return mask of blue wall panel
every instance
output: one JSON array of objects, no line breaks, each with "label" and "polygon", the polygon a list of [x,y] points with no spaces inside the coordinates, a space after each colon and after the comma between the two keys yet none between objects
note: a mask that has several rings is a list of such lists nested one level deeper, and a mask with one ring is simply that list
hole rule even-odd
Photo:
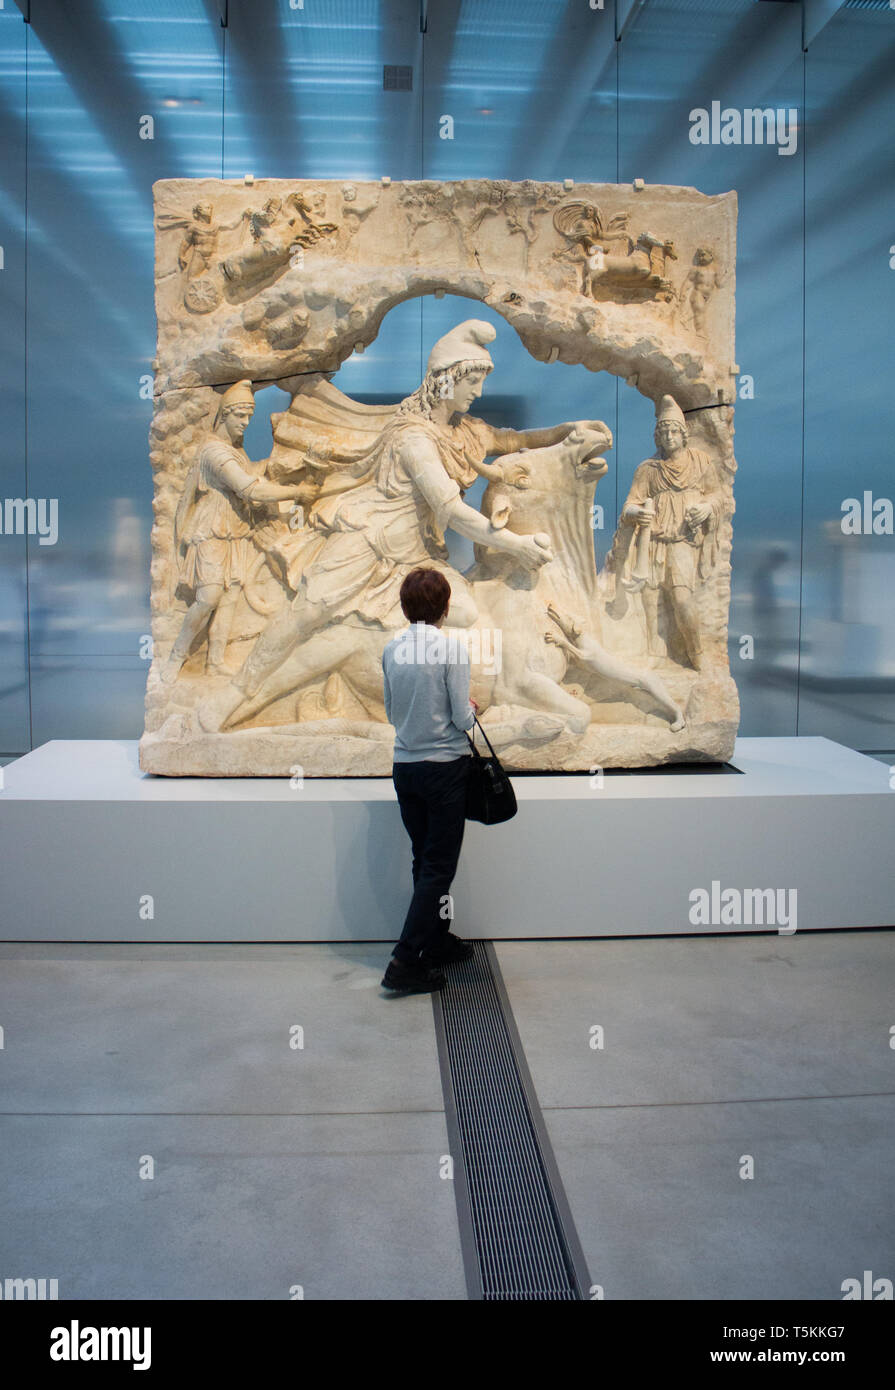
[{"label": "blue wall panel", "polygon": [[[802,52],[800,4],[775,0],[645,0],[618,41],[612,0],[602,10],[583,0],[330,0],[325,5],[269,0],[32,0],[29,25],[8,1],[0,13],[0,225],[5,267],[0,272],[0,500],[22,496],[58,504],[58,539],[0,534],[0,757],[56,737],[138,737],[146,669],[140,641],[149,628],[149,381],[154,350],[152,182],[167,177],[462,178],[665,182],[738,193],[737,342],[737,394],[731,663],[742,694],[744,734],[816,733],[869,749],[895,746],[895,555],[891,533],[846,535],[841,524],[845,499],[891,502],[895,185],[890,135],[895,119],[895,13],[884,0],[851,0]],[[524,427],[564,418],[605,418],[617,436],[600,490],[609,536],[634,469],[652,448],[653,404],[613,377],[531,360],[505,323],[497,321],[496,370],[486,385],[482,413]],[[461,316],[491,312],[449,297],[407,302],[388,314],[376,343],[343,365],[337,384],[366,400],[396,399],[418,383],[431,341]],[[791,147],[691,142],[691,112],[715,102],[732,109],[770,108],[797,115],[783,142]],[[263,392],[247,443],[255,458],[269,449],[269,410],[283,408],[281,392]],[[385,67],[411,69],[410,90],[386,89]],[[754,637],[754,659],[740,660],[741,636]]]},{"label": "blue wall panel", "polygon": [[154,350],[152,183],[159,178],[221,174],[222,35],[199,0],[155,0],[151,7],[114,1],[78,6],[34,0],[28,32],[28,464],[31,495],[59,499],[58,543],[29,553],[32,738],[37,745],[51,738],[124,737],[138,733],[147,662],[141,658],[141,639],[149,630],[149,542],[152,490],[147,462]]},{"label": "blue wall panel", "polygon": [[881,528],[895,495],[892,448],[895,437],[895,229],[895,11],[880,9],[842,9],[812,44],[807,55],[805,467],[799,733],[833,735],[841,741],[870,750],[895,747],[895,544],[892,534],[843,530],[843,502],[855,498],[869,522]]},{"label": "blue wall panel", "polygon": [[[754,398],[747,398],[750,384],[731,378],[737,460],[730,625],[730,667],[740,690],[742,734],[794,734],[797,722],[798,607],[802,408],[802,219],[803,183],[801,6],[736,0],[721,4],[691,3],[687,0],[654,0],[642,10],[620,45],[620,179],[696,186],[703,193],[738,192],[736,361],[742,377],[751,376]],[[692,111],[712,112],[713,101],[723,110],[780,109],[787,113],[784,144],[692,143]],[[652,441],[652,407],[624,391],[620,404],[621,470],[626,485]],[[768,567],[774,571],[775,612],[767,613]],[[794,141],[787,117],[798,112]],[[755,639],[753,648],[739,640],[745,634]]]},{"label": "blue wall panel", "polygon": [[25,301],[27,242],[25,232],[26,182],[26,28],[17,10],[8,7],[0,11],[0,246],[3,258],[0,273],[0,754],[30,748],[27,630],[27,548],[32,538],[16,532],[14,512],[7,518],[6,500],[28,497],[26,450],[26,324]]}]

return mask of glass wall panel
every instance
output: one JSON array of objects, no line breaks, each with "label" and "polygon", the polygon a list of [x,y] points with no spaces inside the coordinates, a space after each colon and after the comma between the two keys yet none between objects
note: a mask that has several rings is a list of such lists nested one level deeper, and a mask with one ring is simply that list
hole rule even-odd
[{"label": "glass wall panel", "polygon": [[26,26],[20,12],[11,4],[0,11],[0,267],[0,499],[0,755],[25,752],[30,746],[27,641],[27,546],[38,541],[37,535],[28,536],[26,514],[8,504],[28,496],[25,425],[26,376],[25,367],[25,291],[27,250],[25,232],[26,91]]},{"label": "glass wall panel", "polygon": [[[742,699],[742,735],[796,733],[802,429],[802,284],[803,158],[801,6],[772,0],[649,0],[621,41],[619,57],[619,179],[692,186],[709,195],[735,189],[738,195],[737,280],[737,355],[735,445],[739,471],[736,477],[730,639],[731,668]],[[619,424],[620,473],[626,487],[638,462],[652,452],[653,409],[622,389]],[[756,130],[752,111],[770,112],[773,121],[760,120],[763,144],[745,142]],[[741,635],[754,637],[754,659],[740,659]],[[701,134],[703,111],[708,143],[693,143]],[[681,286],[692,266],[677,265]]]},{"label": "glass wall panel", "polygon": [[58,500],[59,534],[55,545],[30,550],[30,626],[33,739],[139,736],[147,666],[145,636],[149,631],[149,575],[152,484],[148,456],[154,349],[152,182],[160,178],[219,176],[221,164],[222,34],[202,0],[101,0],[77,7],[59,0],[33,0],[28,35],[28,482],[33,496]]},{"label": "glass wall panel", "polygon": [[809,47],[807,56],[806,255],[806,377],[804,543],[799,713],[799,733],[821,735],[865,749],[893,749],[895,742],[895,547],[892,530],[895,405],[895,166],[890,137],[895,125],[895,11],[882,6],[842,9]]},{"label": "glass wall panel", "polygon": [[425,47],[425,86],[423,110],[424,177],[448,180],[479,177],[546,180],[615,181],[617,156],[616,61],[613,7],[595,11],[583,0],[442,0],[429,5]]},{"label": "glass wall panel", "polygon": [[[226,39],[224,177],[314,178],[403,179],[420,177],[420,106],[422,38],[417,0],[335,0],[293,7],[288,0],[229,0]],[[411,68],[411,90],[386,85],[385,68]]]},{"label": "glass wall panel", "polygon": [[[0,10],[0,248],[0,352],[0,758],[55,737],[138,737],[146,672],[152,483],[148,454],[154,348],[152,181],[163,177],[487,178],[668,183],[738,193],[736,455],[731,664],[743,701],[743,734],[819,734],[871,750],[895,745],[895,561],[889,440],[895,423],[891,299],[895,276],[895,183],[888,141],[895,117],[895,13],[884,0],[850,0],[802,54],[800,4],[776,0],[647,0],[616,43],[613,0],[601,11],[585,0],[337,0],[229,0],[227,29],[213,0],[32,0],[29,25],[9,0]],[[465,316],[496,322],[495,367],[478,408],[488,419],[524,428],[571,418],[605,418],[616,438],[596,499],[606,511],[595,541],[601,559],[636,465],[652,451],[653,404],[622,381],[532,359],[505,321],[475,300],[414,298],[389,313],[375,342],[342,365],[336,384],[363,401],[397,400],[419,382],[432,341]],[[267,388],[246,441],[255,459],[270,451],[269,410],[284,407],[283,393]],[[26,535],[29,498],[47,533]],[[741,660],[741,637],[754,637],[754,658]],[[692,266],[673,266],[680,291]]]}]

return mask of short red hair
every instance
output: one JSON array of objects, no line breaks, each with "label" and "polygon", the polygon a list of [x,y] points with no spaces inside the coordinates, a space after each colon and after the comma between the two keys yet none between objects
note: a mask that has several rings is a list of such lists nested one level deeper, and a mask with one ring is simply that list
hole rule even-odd
[{"label": "short red hair", "polygon": [[451,590],[449,582],[441,571],[419,568],[412,571],[405,577],[400,590],[400,603],[405,616],[411,622],[423,621],[434,624],[446,614],[450,600]]}]

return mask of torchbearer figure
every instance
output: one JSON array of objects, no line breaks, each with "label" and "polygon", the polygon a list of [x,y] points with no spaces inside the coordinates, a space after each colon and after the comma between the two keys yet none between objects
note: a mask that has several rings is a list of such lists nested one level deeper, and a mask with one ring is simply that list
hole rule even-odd
[{"label": "torchbearer figure", "polygon": [[241,446],[246,428],[254,412],[254,397],[250,380],[243,380],[230,387],[222,396],[211,432],[199,448],[196,464],[188,476],[174,519],[175,548],[185,547],[185,557],[179,580],[195,592],[195,599],[185,615],[181,628],[161,675],[166,684],[175,681],[195,641],[205,629],[209,629],[206,670],[215,673],[222,669],[236,603],[246,582],[253,553],[251,532],[261,510],[258,504],[290,500],[306,500],[307,485],[278,486],[252,472],[254,466]]},{"label": "torchbearer figure", "polygon": [[[655,438],[657,455],[640,463],[622,512],[622,523],[637,528],[628,552],[636,552],[632,572],[627,563],[620,582],[631,590],[640,587],[646,616],[649,653],[661,655],[658,619],[660,589],[664,594],[693,668],[703,668],[701,631],[694,591],[713,569],[717,558],[717,534],[724,499],[709,455],[687,446],[689,436],[683,412],[671,396],[665,394],[657,404]],[[648,535],[648,565],[643,573],[641,545]]]}]

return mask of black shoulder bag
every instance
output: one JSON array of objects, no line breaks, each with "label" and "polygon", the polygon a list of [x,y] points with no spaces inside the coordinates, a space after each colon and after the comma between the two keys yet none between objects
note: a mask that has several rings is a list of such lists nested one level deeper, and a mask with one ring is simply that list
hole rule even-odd
[{"label": "black shoulder bag", "polygon": [[477,821],[487,824],[497,824],[508,820],[516,814],[517,806],[515,794],[509,777],[500,762],[477,717],[475,721],[483,737],[491,755],[481,754],[475,746],[474,737],[467,733],[472,753],[467,792],[466,819]]}]

